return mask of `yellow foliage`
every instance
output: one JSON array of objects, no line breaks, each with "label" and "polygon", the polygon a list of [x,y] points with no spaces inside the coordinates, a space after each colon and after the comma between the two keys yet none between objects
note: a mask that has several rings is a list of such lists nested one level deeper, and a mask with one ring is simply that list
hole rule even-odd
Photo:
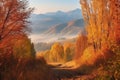
[{"label": "yellow foliage", "polygon": [[[74,43],[66,42],[64,44],[58,43],[54,43],[51,48],[51,49],[46,51],[40,52],[36,55],[39,57],[40,56],[44,56],[44,57],[48,63],[50,63],[53,62],[51,63],[55,62],[59,63],[63,62],[61,63],[71,61],[73,58],[73,56],[75,52],[75,47]],[[40,54],[42,55],[39,55]]]},{"label": "yellow foliage", "polygon": [[65,62],[71,61],[73,58],[75,51],[75,44],[70,42],[66,42],[65,44],[64,42],[64,58]]},{"label": "yellow foliage", "polygon": [[80,60],[77,60],[77,64],[78,62],[79,66],[86,65],[92,65],[101,63],[114,55],[111,51],[106,49],[101,51],[102,50],[100,50],[96,52],[95,52],[93,47],[92,46],[87,48],[86,48],[84,52],[83,51],[83,55],[78,59]]},{"label": "yellow foliage", "polygon": [[84,35],[79,35],[77,39],[76,43],[75,47],[76,45],[75,50],[74,60],[75,59],[76,59],[80,58],[83,53],[85,49],[88,45],[87,41],[87,37]]},{"label": "yellow foliage", "polygon": [[64,50],[63,46],[59,43],[55,43],[55,45],[54,43],[50,51],[50,60],[53,61],[58,62],[62,62],[63,60],[64,54]]},{"label": "yellow foliage", "polygon": [[69,47],[75,46],[74,45],[74,44],[70,42],[68,42],[64,43],[63,47],[64,45],[64,50],[65,50]]},{"label": "yellow foliage", "polygon": [[[117,6],[120,6],[120,2],[116,2],[119,0],[80,0],[82,9],[82,11],[86,25],[86,29],[88,34],[87,33],[88,41],[89,43],[93,45],[94,49],[101,49],[102,45],[103,47],[105,43],[106,45],[110,46],[114,39],[114,42],[120,44],[119,42],[120,37],[119,33],[120,31],[119,27],[120,23],[119,21],[120,21],[118,17],[120,16],[119,7]],[[111,49],[109,47],[107,48]]]}]

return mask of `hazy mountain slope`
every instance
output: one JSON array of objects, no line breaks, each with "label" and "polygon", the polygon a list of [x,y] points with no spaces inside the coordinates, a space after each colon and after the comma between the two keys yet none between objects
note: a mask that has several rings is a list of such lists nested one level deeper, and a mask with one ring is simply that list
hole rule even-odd
[{"label": "hazy mountain slope", "polygon": [[54,26],[47,30],[44,34],[47,35],[73,35],[77,34],[84,28],[84,24],[83,19],[79,19],[77,20],[71,21],[67,23],[59,24]]},{"label": "hazy mountain slope", "polygon": [[31,28],[32,32],[29,37],[30,37],[32,41],[36,43],[39,42],[49,42],[61,40],[61,38],[63,39],[72,38],[76,37],[79,32],[83,29],[84,24],[82,18],[82,14],[80,9],[74,9],[76,10],[72,10],[67,12],[59,11],[55,12],[51,12],[44,14],[32,14],[30,18],[29,19],[31,22],[32,23],[28,26]]},{"label": "hazy mountain slope", "polygon": [[76,9],[68,12],[56,11],[58,12],[52,12],[44,14],[32,14],[29,20],[31,21],[30,27],[31,27],[33,33],[41,33],[53,26],[55,26],[59,24],[66,23],[73,20],[81,19],[82,17],[81,10],[80,9]]}]

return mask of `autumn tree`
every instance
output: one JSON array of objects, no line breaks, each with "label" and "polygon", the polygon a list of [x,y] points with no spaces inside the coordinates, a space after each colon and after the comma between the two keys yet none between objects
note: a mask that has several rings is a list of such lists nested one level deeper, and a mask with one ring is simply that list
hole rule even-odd
[{"label": "autumn tree", "polygon": [[50,52],[50,56],[49,56],[51,60],[51,61],[56,62],[63,62],[64,56],[64,50],[63,46],[59,43],[54,43],[52,47],[51,48]]},{"label": "autumn tree", "polygon": [[86,35],[80,34],[82,35],[79,35],[76,41],[75,47],[76,45],[75,50],[76,48],[75,52],[74,59],[76,59],[76,60],[80,58],[83,54],[84,51],[87,47],[88,46],[87,39]]},{"label": "autumn tree", "polygon": [[[115,21],[114,23],[113,21],[113,17],[112,19],[113,14],[118,17],[118,15],[113,12],[115,11],[112,11],[117,8],[115,6],[113,10],[112,10],[112,6],[115,4],[116,6],[115,0],[84,0],[80,0],[81,5],[84,18],[86,25],[87,32],[88,42],[93,45],[94,49],[96,50],[101,49],[103,45],[106,45],[107,48],[110,48],[110,46],[113,41],[111,38],[111,37],[115,38],[116,37],[110,35],[116,33],[115,29],[116,29],[114,25],[112,24],[117,22]],[[120,10],[118,9],[117,9],[118,11]],[[117,23],[118,22],[119,21],[118,19]],[[119,4],[118,2],[117,4]],[[117,1],[119,0],[116,0]]]},{"label": "autumn tree", "polygon": [[70,42],[66,42],[63,44],[64,48],[64,58],[65,62],[71,61],[73,58],[75,51],[75,44]]},{"label": "autumn tree", "polygon": [[[5,45],[9,43],[10,43],[10,39],[11,41],[12,39],[18,37],[16,38],[21,38],[20,36],[24,35],[25,33],[26,35],[26,30],[24,29],[27,29],[27,25],[28,21],[27,18],[29,18],[29,16],[32,11],[32,9],[27,7],[27,1],[25,0],[0,0],[0,47],[4,47],[2,46]],[[9,42],[8,41],[9,38]]]},{"label": "autumn tree", "polygon": [[27,59],[31,58],[35,58],[35,53],[36,53],[34,48],[34,44],[32,43],[30,39],[29,40],[27,36],[25,37],[21,38],[23,39],[16,40],[12,40],[15,42],[13,48],[13,53],[14,57],[19,58],[29,58]]},{"label": "autumn tree", "polygon": [[120,0],[110,0],[110,10],[112,23],[113,27],[111,28],[113,29],[112,34],[114,35],[112,35],[117,44],[119,44],[120,47],[120,33],[119,35],[120,31]]},{"label": "autumn tree", "polygon": [[51,62],[51,58],[50,55],[51,57],[50,50],[47,50],[41,53],[38,54],[42,54],[42,55],[45,59],[47,62]]}]

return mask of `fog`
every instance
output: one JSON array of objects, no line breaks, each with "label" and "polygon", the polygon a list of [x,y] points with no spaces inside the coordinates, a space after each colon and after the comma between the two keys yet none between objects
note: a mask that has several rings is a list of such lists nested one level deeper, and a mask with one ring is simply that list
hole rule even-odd
[{"label": "fog", "polygon": [[55,35],[47,36],[44,34],[32,34],[28,37],[32,39],[30,40],[34,43],[45,42],[46,43],[55,42],[64,41],[68,39],[72,39],[77,37],[77,35]]}]

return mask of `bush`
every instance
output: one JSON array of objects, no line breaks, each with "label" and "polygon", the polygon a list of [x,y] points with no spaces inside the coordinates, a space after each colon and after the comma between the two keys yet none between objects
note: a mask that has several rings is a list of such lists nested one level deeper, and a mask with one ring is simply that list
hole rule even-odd
[{"label": "bush", "polygon": [[13,54],[9,55],[5,54],[7,55],[0,55],[0,80],[56,80],[51,77],[53,77],[53,73],[52,75],[51,71],[46,64],[45,60],[42,58],[36,59],[20,58],[18,59],[12,56],[12,55]]}]

